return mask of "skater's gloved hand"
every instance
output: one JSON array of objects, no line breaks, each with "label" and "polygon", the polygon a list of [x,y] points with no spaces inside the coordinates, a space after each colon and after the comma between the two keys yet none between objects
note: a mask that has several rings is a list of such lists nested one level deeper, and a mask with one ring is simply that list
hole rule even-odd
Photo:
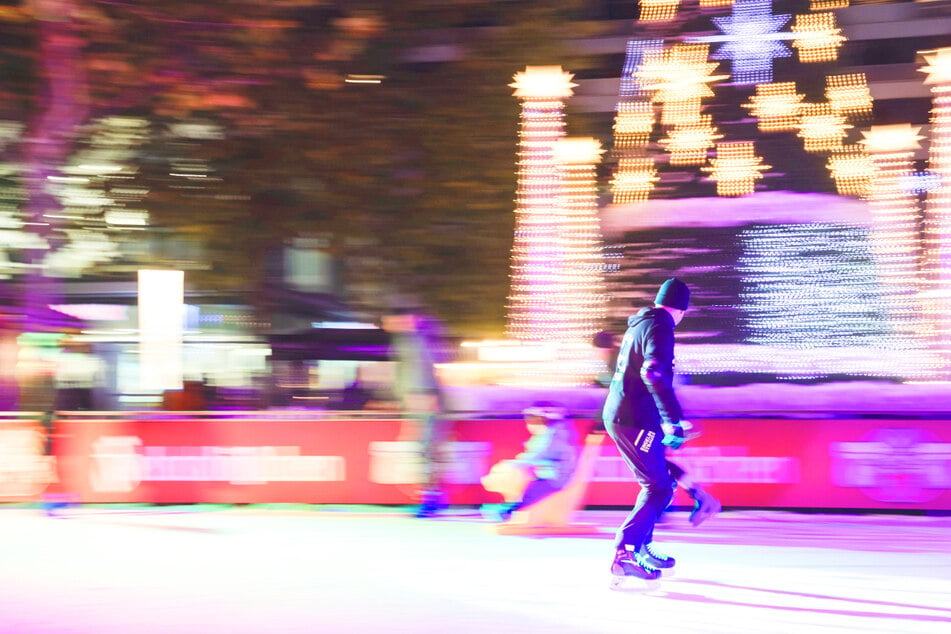
[{"label": "skater's gloved hand", "polygon": [[678,449],[683,445],[686,440],[686,436],[683,425],[679,423],[662,423],[662,430],[664,433],[664,437],[662,443],[672,449]]},{"label": "skater's gloved hand", "polygon": [[702,435],[703,429],[701,424],[686,420],[681,420],[679,424],[683,427],[686,441],[690,441]]}]

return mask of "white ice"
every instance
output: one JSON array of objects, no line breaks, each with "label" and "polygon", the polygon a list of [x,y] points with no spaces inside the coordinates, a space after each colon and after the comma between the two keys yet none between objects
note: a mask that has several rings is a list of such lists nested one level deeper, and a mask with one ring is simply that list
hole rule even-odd
[{"label": "white ice", "polygon": [[33,509],[0,507],[0,634],[196,634],[444,632],[459,633],[700,633],[951,632],[951,517],[816,515],[769,511],[725,512],[694,529],[682,513],[669,513],[656,531],[655,545],[679,559],[674,573],[655,592],[619,592],[608,589],[613,527],[625,516],[622,511],[585,511],[579,517],[603,528],[599,535],[583,537],[516,537],[496,535],[473,510],[461,509],[439,519],[416,520],[404,509],[377,507],[102,507],[70,509],[66,518],[50,518]]}]

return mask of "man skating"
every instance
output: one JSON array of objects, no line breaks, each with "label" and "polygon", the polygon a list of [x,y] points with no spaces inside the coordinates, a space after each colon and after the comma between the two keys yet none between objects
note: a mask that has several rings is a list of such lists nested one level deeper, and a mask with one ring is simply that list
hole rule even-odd
[{"label": "man skating", "polygon": [[672,277],[659,288],[653,307],[644,309],[628,319],[628,326],[621,343],[616,366],[602,413],[604,425],[641,487],[635,506],[617,531],[615,541],[615,555],[611,570],[615,577],[634,577],[650,581],[660,577],[662,569],[674,567],[675,559],[655,549],[652,543],[654,526],[673,496],[673,481],[665,455],[665,447],[679,448],[686,438],[682,409],[673,389],[674,330],[683,318],[689,306],[690,290],[684,282]]}]

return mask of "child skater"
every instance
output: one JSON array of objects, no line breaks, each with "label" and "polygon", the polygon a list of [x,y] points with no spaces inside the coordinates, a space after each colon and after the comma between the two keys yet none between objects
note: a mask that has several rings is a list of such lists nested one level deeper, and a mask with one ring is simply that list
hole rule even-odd
[{"label": "child skater", "polygon": [[512,513],[530,506],[564,488],[568,483],[576,467],[579,448],[578,434],[574,424],[568,417],[564,407],[550,401],[539,401],[523,411],[524,420],[531,436],[524,445],[524,451],[511,460],[505,460],[495,465],[483,481],[487,489],[502,492],[505,499],[503,503],[482,505],[481,512],[485,518],[496,521],[507,521]]}]

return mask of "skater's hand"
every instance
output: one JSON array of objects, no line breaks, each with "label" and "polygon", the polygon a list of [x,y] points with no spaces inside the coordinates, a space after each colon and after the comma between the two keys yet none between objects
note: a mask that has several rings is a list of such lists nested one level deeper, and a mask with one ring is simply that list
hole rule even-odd
[{"label": "skater's hand", "polygon": [[702,435],[703,429],[701,424],[686,420],[681,420],[679,424],[683,427],[686,441],[690,441]]},{"label": "skater's hand", "polygon": [[683,426],[679,423],[672,424],[668,423],[662,423],[662,429],[664,433],[664,437],[662,443],[672,449],[678,449],[683,445],[686,440],[686,435]]}]

